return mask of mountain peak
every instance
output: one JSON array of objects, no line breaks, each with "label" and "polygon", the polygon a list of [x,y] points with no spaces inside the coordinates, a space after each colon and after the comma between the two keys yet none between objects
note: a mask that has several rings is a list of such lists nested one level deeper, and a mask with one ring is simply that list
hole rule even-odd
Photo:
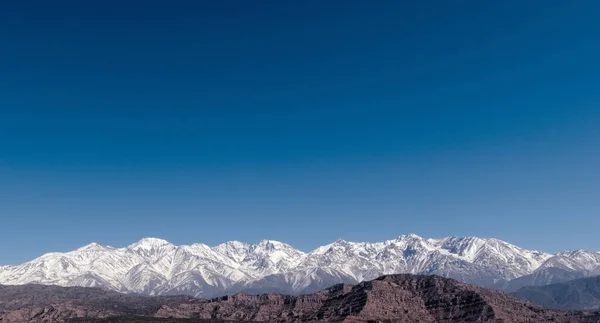
[{"label": "mountain peak", "polygon": [[274,240],[264,239],[260,241],[259,240],[258,245],[265,245],[269,244],[280,245],[284,243]]},{"label": "mountain peak", "polygon": [[141,248],[147,249],[148,248],[156,248],[165,246],[169,245],[173,245],[171,243],[163,239],[150,237],[147,237],[142,239],[135,243],[129,246],[128,248],[134,249]]},{"label": "mountain peak", "polygon": [[240,249],[248,247],[248,244],[240,241],[235,240],[231,240],[220,244],[215,247],[216,248],[229,248]]},{"label": "mountain peak", "polygon": [[95,242],[93,242],[89,244],[84,246],[77,249],[75,250],[78,251],[85,251],[100,250],[104,250],[108,248]]},{"label": "mountain peak", "polygon": [[262,240],[255,245],[264,248],[268,250],[277,249],[282,247],[286,247],[289,246],[284,243],[278,241],[272,240]]},{"label": "mountain peak", "polygon": [[571,250],[567,249],[567,250],[557,253],[557,255],[569,255],[567,256],[582,255],[593,254],[598,253],[593,251],[581,249]]},{"label": "mountain peak", "polygon": [[408,233],[410,234],[407,234],[399,236],[397,240],[422,240],[423,238],[418,235],[413,233]]}]

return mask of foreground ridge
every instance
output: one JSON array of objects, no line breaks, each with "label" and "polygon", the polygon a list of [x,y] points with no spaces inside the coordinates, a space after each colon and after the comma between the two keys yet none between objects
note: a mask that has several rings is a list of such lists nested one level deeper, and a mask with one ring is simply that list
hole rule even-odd
[{"label": "foreground ridge", "polygon": [[241,294],[214,299],[208,302],[192,304],[181,304],[175,307],[163,306],[154,316],[165,317],[233,320],[273,322],[505,322],[600,322],[600,313],[568,312],[549,310],[515,298],[507,294],[461,283],[454,280],[441,277],[405,274],[383,276],[354,286],[341,284],[313,294],[297,296],[289,296],[278,294],[249,295]]},{"label": "foreground ridge", "polygon": [[[339,283],[354,284],[383,275],[402,273],[437,275],[485,287],[513,291],[525,285],[539,285],[561,282],[571,277],[585,277],[600,273],[600,253],[582,250],[564,252],[554,255],[534,250],[524,249],[497,239],[470,237],[450,237],[435,239],[426,239],[410,233],[388,241],[370,243],[339,240],[306,253],[284,243],[272,240],[264,240],[252,245],[234,240],[212,247],[203,244],[175,245],[165,240],[154,238],[145,238],[126,247],[116,248],[93,243],[67,253],[50,253],[21,265],[0,267],[0,284],[20,285],[32,283],[65,286],[99,287],[114,291],[147,295],[190,295],[196,297],[208,298],[244,292],[255,293],[275,292],[294,295],[311,293]],[[557,271],[567,272],[558,276]]]},{"label": "foreground ridge", "polygon": [[600,323],[600,313],[568,312],[549,310],[515,298],[505,293],[474,286],[437,276],[399,274],[384,276],[355,285],[339,284],[312,294],[294,296],[279,294],[263,294],[259,295],[237,294],[204,301],[185,297],[149,297],[126,295],[94,288],[44,286],[38,285],[12,286],[0,286],[0,322],[183,322],[385,322],[439,322],[443,323],[458,322],[499,322],[510,323],[533,322],[569,322]]}]

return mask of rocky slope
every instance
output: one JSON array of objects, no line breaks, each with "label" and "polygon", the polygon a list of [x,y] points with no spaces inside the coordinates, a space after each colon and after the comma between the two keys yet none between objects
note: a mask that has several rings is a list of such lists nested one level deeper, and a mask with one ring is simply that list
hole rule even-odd
[{"label": "rocky slope", "polygon": [[[520,248],[500,240],[471,237],[452,237],[436,239],[426,239],[410,233],[396,239],[373,243],[351,242],[340,240],[307,253],[302,252],[284,243],[266,239],[254,245],[233,241],[212,247],[202,244],[176,246],[162,239],[146,238],[121,249],[93,243],[68,253],[49,253],[22,265],[0,267],[0,284],[15,285],[33,283],[69,286],[99,287],[120,292],[150,295],[176,295],[183,294],[207,298],[243,292],[259,293],[272,292],[291,294],[311,293],[339,283],[353,284],[387,274],[403,273],[439,275],[482,286],[500,289],[507,286],[508,282],[546,268],[557,268],[587,275],[600,270],[600,253],[584,251],[565,252],[556,255]],[[556,282],[539,276],[530,282],[537,284]]]},{"label": "rocky slope", "polygon": [[454,280],[435,276],[402,274],[385,276],[355,285],[339,284],[313,294],[294,296],[275,294],[252,295],[240,294],[204,301],[183,297],[149,297],[125,295],[93,288],[83,288],[27,285],[23,286],[5,286],[0,289],[0,322],[6,323],[43,322],[200,322],[496,322],[510,323],[531,322],[600,322],[600,313],[566,312],[546,309],[515,298],[507,294],[461,283]]},{"label": "rocky slope", "polygon": [[600,322],[600,314],[590,314],[547,310],[512,297],[507,294],[457,282],[457,281],[436,276],[426,276],[402,274],[385,276],[353,286],[347,285],[338,285],[314,294],[293,297],[275,294],[226,296],[209,302],[162,307],[155,315],[163,317],[213,319],[272,322],[505,322]]},{"label": "rocky slope", "polygon": [[96,288],[70,287],[65,287],[38,285],[4,286],[0,285],[0,322],[58,322],[75,318],[88,317],[98,318],[118,316],[146,316],[151,315],[165,305],[176,305],[191,302],[199,302],[199,300],[185,296],[163,297],[147,297],[123,294]]}]

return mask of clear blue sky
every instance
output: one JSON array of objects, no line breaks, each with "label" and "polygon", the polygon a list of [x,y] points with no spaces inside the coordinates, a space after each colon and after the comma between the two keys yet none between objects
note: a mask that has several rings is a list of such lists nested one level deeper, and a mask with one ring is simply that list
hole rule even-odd
[{"label": "clear blue sky", "polygon": [[305,251],[336,240],[377,241],[412,232],[424,236],[471,235],[500,238],[522,246],[553,252],[564,249],[600,249],[600,1],[168,1],[5,1],[0,5],[0,265],[23,262],[49,251],[67,251],[93,241],[121,247],[148,235],[180,243],[203,242],[212,245],[232,239],[254,242],[264,238],[285,241]]}]

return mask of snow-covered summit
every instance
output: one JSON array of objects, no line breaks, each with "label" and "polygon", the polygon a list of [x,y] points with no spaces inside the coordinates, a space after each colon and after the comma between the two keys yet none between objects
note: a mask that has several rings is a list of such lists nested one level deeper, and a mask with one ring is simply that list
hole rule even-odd
[{"label": "snow-covered summit", "polygon": [[103,250],[110,249],[110,247],[104,246],[99,244],[95,242],[89,244],[79,248],[74,251],[86,251]]},{"label": "snow-covered summit", "polygon": [[133,249],[155,249],[160,248],[166,246],[172,246],[172,244],[164,239],[148,237],[149,238],[144,238],[128,246],[128,248]]}]

